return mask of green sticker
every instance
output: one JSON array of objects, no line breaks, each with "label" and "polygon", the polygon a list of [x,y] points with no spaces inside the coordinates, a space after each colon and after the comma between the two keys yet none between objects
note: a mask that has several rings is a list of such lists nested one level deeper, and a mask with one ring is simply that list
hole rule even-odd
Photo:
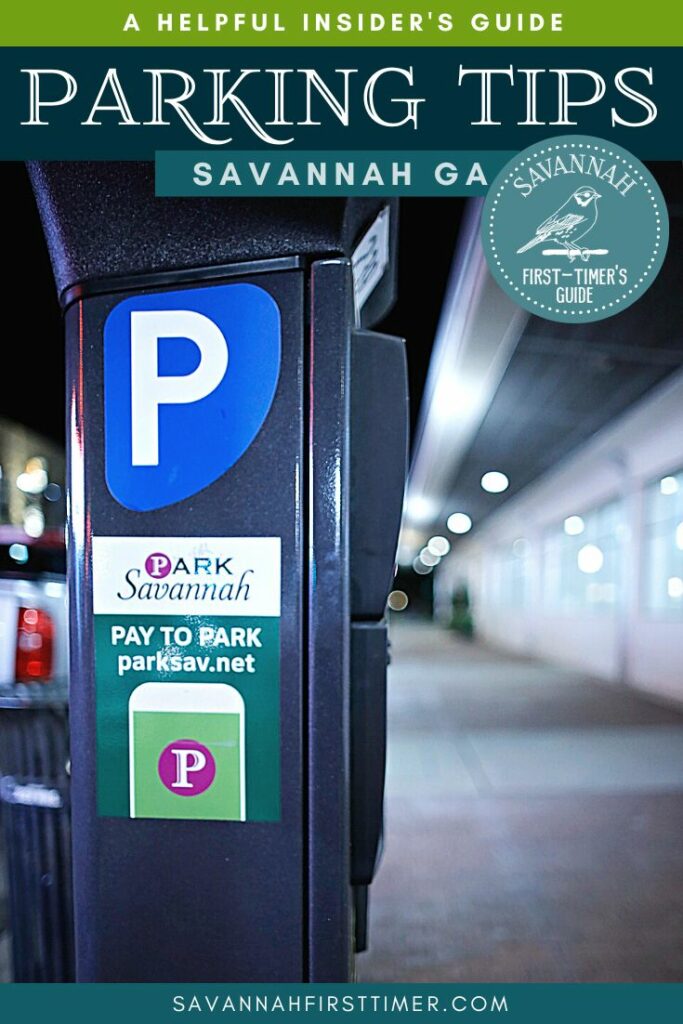
[{"label": "green sticker", "polygon": [[[221,684],[182,686],[177,684],[149,683],[138,687],[131,696],[129,704],[130,808],[132,817],[159,818],[192,818],[222,820],[245,820],[244,725],[244,700],[232,687]],[[196,708],[203,705],[205,711],[185,710],[185,706]]]},{"label": "green sticker", "polygon": [[543,142],[524,151],[506,165],[491,186],[485,202],[482,219],[482,242],[490,269],[503,290],[521,306],[542,317],[560,322],[592,322],[617,314],[637,300],[653,282],[662,265],[668,242],[668,216],[664,198],[651,172],[631,153],[603,139],[580,136],[561,136]]}]

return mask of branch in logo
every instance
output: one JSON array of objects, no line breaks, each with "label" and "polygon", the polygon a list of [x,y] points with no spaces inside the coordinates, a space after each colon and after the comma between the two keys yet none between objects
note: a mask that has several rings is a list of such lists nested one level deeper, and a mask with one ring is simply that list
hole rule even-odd
[{"label": "branch in logo", "polygon": [[598,220],[598,201],[602,196],[592,186],[587,185],[575,190],[566,201],[537,227],[534,237],[516,251],[518,255],[550,240],[559,242],[564,249],[547,249],[542,251],[543,256],[567,256],[572,263],[578,256],[586,263],[591,255],[607,255],[608,249],[592,250],[581,246],[577,243],[594,229]]}]

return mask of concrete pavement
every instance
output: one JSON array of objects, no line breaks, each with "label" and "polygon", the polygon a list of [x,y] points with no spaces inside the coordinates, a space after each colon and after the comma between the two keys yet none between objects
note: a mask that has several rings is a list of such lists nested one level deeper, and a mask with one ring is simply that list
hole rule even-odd
[{"label": "concrete pavement", "polygon": [[434,625],[393,619],[393,658],[389,689],[390,722],[385,856],[371,894],[370,951],[358,958],[358,980],[443,982],[683,981],[683,713],[654,704],[634,692],[594,681],[576,672],[502,654],[457,639]]}]

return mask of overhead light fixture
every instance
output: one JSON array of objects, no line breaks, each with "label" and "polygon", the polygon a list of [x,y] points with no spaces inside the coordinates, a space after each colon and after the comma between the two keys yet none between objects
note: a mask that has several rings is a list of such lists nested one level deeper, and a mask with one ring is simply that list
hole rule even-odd
[{"label": "overhead light fixture", "polygon": [[452,485],[485,417],[528,320],[528,314],[503,293],[488,272],[480,241],[481,199],[475,196],[465,207],[452,269],[446,289],[436,331],[414,444],[408,492],[432,498],[436,506],[434,521],[443,507],[447,508]]},{"label": "overhead light fixture", "polygon": [[26,471],[19,474],[16,481],[17,487],[23,492],[30,495],[37,495],[42,493],[48,485],[48,476],[46,471],[41,468],[36,468],[29,471]]},{"label": "overhead light fixture", "polygon": [[509,479],[504,473],[497,471],[488,471],[481,477],[481,486],[486,492],[496,494],[504,492],[509,486]]},{"label": "overhead light fixture", "polygon": [[45,520],[43,512],[37,507],[31,506],[25,510],[23,518],[23,525],[25,533],[30,537],[34,538],[38,538],[43,534],[45,527]]},{"label": "overhead light fixture", "polygon": [[62,495],[62,489],[57,483],[52,482],[47,484],[44,492],[44,496],[47,501],[52,502],[59,501]]},{"label": "overhead light fixture", "polygon": [[404,521],[401,529],[398,546],[397,559],[399,565],[406,567],[410,566],[424,542],[424,535],[422,531],[413,527],[407,526]]},{"label": "overhead light fixture", "polygon": [[449,541],[444,536],[434,536],[428,541],[427,548],[432,554],[437,556],[442,557],[448,554],[451,546]]},{"label": "overhead light fixture", "polygon": [[435,511],[434,501],[422,495],[417,494],[409,496],[406,502],[404,512],[406,520],[410,523],[417,524],[422,524],[427,523],[434,517]]},{"label": "overhead light fixture", "polygon": [[415,549],[406,545],[400,544],[397,553],[397,561],[398,565],[404,568],[410,565],[415,555],[414,554]]},{"label": "overhead light fixture", "polygon": [[447,526],[450,531],[455,534],[461,535],[470,531],[472,527],[472,521],[469,515],[461,512],[455,512],[448,517]]},{"label": "overhead light fixture", "polygon": [[19,564],[23,564],[27,562],[29,557],[29,550],[26,545],[18,543],[14,543],[9,546],[8,552],[11,558]]},{"label": "overhead light fixture", "polygon": [[418,556],[413,562],[412,566],[415,573],[419,575],[426,575],[432,572],[433,567],[426,565]]},{"label": "overhead light fixture", "polygon": [[683,595],[683,578],[674,576],[669,578],[667,582],[667,592],[669,597],[673,599],[680,599]]},{"label": "overhead light fixture", "polygon": [[579,570],[584,573],[591,575],[600,571],[604,564],[604,553],[597,545],[589,544],[585,544],[579,551],[577,557],[577,562]]},{"label": "overhead light fixture", "polygon": [[432,553],[428,547],[424,547],[420,552],[418,557],[423,564],[432,568],[439,564],[440,560],[439,556]]},{"label": "overhead light fixture", "polygon": [[564,520],[564,531],[567,536],[577,536],[583,533],[585,528],[585,524],[583,518],[577,515],[572,515]]},{"label": "overhead light fixture", "polygon": [[660,491],[662,495],[672,495],[678,493],[679,489],[679,484],[677,478],[674,476],[666,476],[660,480]]},{"label": "overhead light fixture", "polygon": [[409,601],[408,595],[403,590],[395,590],[390,593],[388,600],[388,605],[391,610],[395,612],[399,612],[403,611],[407,608]]}]

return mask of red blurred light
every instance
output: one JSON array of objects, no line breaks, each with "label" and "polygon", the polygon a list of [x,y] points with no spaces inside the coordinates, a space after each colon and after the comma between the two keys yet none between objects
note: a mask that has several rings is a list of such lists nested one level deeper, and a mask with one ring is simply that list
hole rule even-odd
[{"label": "red blurred light", "polygon": [[18,619],[15,675],[17,682],[27,683],[34,682],[46,683],[50,680],[53,668],[54,624],[50,614],[40,609],[20,607]]}]

